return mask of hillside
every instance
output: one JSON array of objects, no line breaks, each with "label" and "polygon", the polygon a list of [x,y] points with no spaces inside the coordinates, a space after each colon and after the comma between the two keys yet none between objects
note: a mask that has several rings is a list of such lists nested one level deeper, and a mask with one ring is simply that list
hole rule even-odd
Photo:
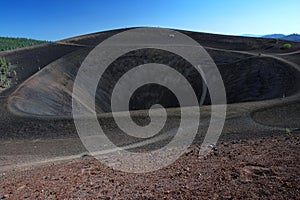
[{"label": "hillside", "polygon": [[21,38],[2,37],[0,37],[0,38],[0,51],[13,50],[13,49],[22,48],[30,46],[38,45],[42,44],[49,43],[49,41],[44,41],[31,39]]},{"label": "hillside", "polygon": [[[12,68],[17,72],[18,79],[17,83],[12,83],[12,87],[2,93],[4,104],[9,106],[1,108],[6,115],[1,116],[0,125],[10,131],[3,131],[0,137],[5,138],[15,137],[19,138],[26,137],[53,137],[57,135],[73,135],[75,130],[71,119],[67,121],[57,121],[52,125],[47,120],[46,127],[35,124],[37,122],[14,116],[42,117],[46,116],[57,117],[71,117],[72,101],[72,92],[75,76],[82,62],[93,48],[108,37],[129,29],[119,29],[121,30],[106,31],[67,39],[61,41],[13,51],[1,52],[0,57],[4,57],[12,64]],[[295,68],[300,62],[296,53],[300,50],[300,43],[291,42],[292,46],[290,49],[281,49],[285,41],[276,42],[272,39],[239,37],[178,30],[202,44],[214,61],[219,69],[224,82],[228,103],[235,104],[243,102],[251,102],[276,99],[295,94],[299,80],[299,74]],[[152,62],[157,62],[170,65],[184,74],[191,83],[197,94],[201,96],[202,92],[199,77],[187,62],[182,59],[167,52],[149,49],[130,52],[122,56],[115,61],[100,81],[96,94],[96,109],[99,114],[110,112],[110,99],[112,90],[119,77],[128,70],[137,65]],[[152,85],[151,87],[144,87],[139,90],[143,95],[137,95],[133,97],[130,106],[132,110],[146,109],[154,103],[160,103],[167,107],[177,107],[177,102],[167,90]],[[23,119],[31,124],[36,128],[28,130],[26,134],[20,133]],[[205,100],[206,106],[210,104],[209,93]],[[13,119],[10,124],[6,121],[9,115]],[[69,129],[63,134],[60,129]],[[44,120],[37,123],[45,124]],[[21,123],[14,123],[20,119]],[[14,134],[15,130],[20,134]]]},{"label": "hillside", "polygon": [[[222,112],[214,112],[220,105],[210,106],[211,92],[203,93],[202,75],[184,58],[176,54],[165,50],[153,48],[139,48],[119,56],[105,68],[100,64],[93,65],[95,71],[105,69],[95,90],[94,107],[96,112],[95,119],[88,117],[77,118],[72,116],[72,97],[77,98],[73,91],[74,82],[83,62],[96,46],[108,38],[129,29],[119,29],[75,37],[56,42],[43,44],[32,47],[0,52],[0,58],[5,58],[17,75],[17,79],[7,88],[0,89],[0,178],[0,199],[72,199],[98,199],[108,197],[116,197],[138,199],[161,199],[165,197],[179,199],[196,199],[200,197],[227,199],[299,199],[299,171],[300,85],[300,43],[290,41],[290,48],[281,48],[287,41],[273,39],[229,36],[178,30],[201,44],[215,63],[223,80],[227,99],[226,118],[220,129],[211,126],[222,122]],[[147,63],[157,63],[168,66],[178,72],[188,81],[198,98],[205,94],[205,105],[194,104],[184,108],[178,107],[178,101],[173,92],[157,84],[150,84],[139,87],[130,98],[128,107],[132,121],[142,128],[163,121],[162,116],[167,115],[165,122],[157,134],[144,138],[136,137],[127,133],[118,126],[115,119],[124,119],[126,112],[111,113],[112,93],[118,82],[126,72]],[[187,139],[185,135],[179,135],[178,131],[188,133],[193,127],[197,128],[191,145],[175,163],[151,173],[139,174],[121,172],[119,167],[127,166],[131,169],[136,169],[128,153],[135,153],[139,167],[154,166],[162,167],[159,163],[165,163],[171,152],[176,152]],[[88,84],[96,80],[86,75],[79,91],[87,96],[93,95]],[[210,127],[213,134],[219,134],[217,140],[202,145]],[[74,120],[80,120],[87,129],[87,137],[80,135]],[[110,168],[100,163],[89,155],[104,157],[110,161]],[[171,36],[162,31],[164,45],[169,45],[168,41],[172,40],[181,34]],[[168,74],[162,74],[163,78],[175,80],[174,87],[182,88],[182,84]],[[104,134],[100,135],[91,125],[94,121],[101,126]],[[139,153],[149,153],[149,162],[141,162]],[[155,109],[153,113],[148,111],[153,104],[159,104],[167,109]],[[165,149],[167,156],[160,156],[155,151],[170,144]],[[153,42],[148,29],[141,29],[142,33]],[[120,39],[118,45],[128,47],[128,42]],[[145,77],[128,77],[134,83]],[[95,149],[90,150],[85,141],[91,141]],[[183,111],[187,111],[185,117],[186,124],[181,124]],[[182,42],[177,40],[174,46],[181,47]],[[204,149],[208,153],[204,158],[200,154]],[[107,145],[107,139],[116,146]],[[199,120],[199,109],[202,115]],[[129,90],[123,90],[126,95]],[[119,150],[124,148],[124,154]],[[189,48],[195,46],[185,45]]]},{"label": "hillside", "polygon": [[[290,94],[294,86],[296,78],[292,68],[287,64],[272,58],[259,56],[260,53],[277,52],[289,52],[299,48],[300,44],[293,44],[292,48],[287,50],[281,50],[282,42],[275,43],[273,39],[250,38],[181,31],[192,38],[204,46],[216,63],[221,73],[226,89],[228,103],[234,103],[272,99],[278,97],[282,97],[283,94]],[[59,42],[45,47],[47,54],[41,54],[43,47],[38,50],[39,54],[38,61],[48,60],[53,55],[59,53],[59,58],[48,64],[33,77],[22,84],[10,97],[9,107],[19,112],[36,115],[65,116],[71,116],[71,95],[76,74],[82,62],[90,51],[95,46],[108,37],[119,32],[124,31],[124,29],[86,35],[65,40]],[[148,63],[161,63],[172,67],[184,74],[191,83],[199,98],[202,93],[201,78],[190,65],[181,58],[164,51],[146,49],[134,51],[126,54],[114,61],[101,80],[96,95],[96,104],[97,112],[101,113],[110,112],[110,100],[113,88],[119,78],[127,71],[138,65]],[[132,98],[131,109],[136,110],[146,109],[155,103],[162,103],[166,107],[178,107],[177,100],[171,97],[166,89],[151,87],[142,88],[139,92],[143,93],[143,96],[136,96]],[[24,57],[22,51],[13,54],[9,54],[5,57],[13,64],[18,60],[28,58],[28,54]],[[207,94],[205,104],[210,104],[209,94]],[[66,54],[64,48],[75,49]],[[23,60],[23,68],[26,62],[32,62],[32,58],[28,60]],[[17,70],[18,75],[22,76],[24,71]],[[32,69],[33,62],[28,67]],[[34,49],[30,51],[36,55]],[[268,66],[273,66],[271,71]]]}]

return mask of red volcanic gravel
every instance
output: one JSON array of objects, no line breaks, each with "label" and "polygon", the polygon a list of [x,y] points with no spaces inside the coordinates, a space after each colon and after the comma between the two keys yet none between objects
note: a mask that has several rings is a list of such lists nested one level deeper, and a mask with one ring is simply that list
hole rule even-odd
[{"label": "red volcanic gravel", "polygon": [[192,146],[189,152],[174,163],[166,168],[154,172],[143,174],[132,174],[116,171],[100,163],[96,159],[89,157],[65,162],[43,164],[26,168],[1,172],[0,193],[0,199],[21,199],[25,198],[32,199],[300,199],[300,133],[245,141],[235,141],[218,144],[216,149],[204,158],[198,158],[199,146]]}]

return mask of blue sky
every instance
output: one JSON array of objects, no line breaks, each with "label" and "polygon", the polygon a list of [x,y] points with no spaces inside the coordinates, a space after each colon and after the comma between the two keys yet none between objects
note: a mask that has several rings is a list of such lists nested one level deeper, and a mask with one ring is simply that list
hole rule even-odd
[{"label": "blue sky", "polygon": [[100,31],[125,27],[148,26],[163,27],[192,30],[206,32],[237,35],[244,34],[260,34],[281,33],[285,34],[296,33],[300,33],[300,0],[191,0],[122,0],[118,1],[114,0],[21,0],[0,0],[0,17],[1,21],[0,36],[21,37],[50,40],[58,40],[78,35]]}]

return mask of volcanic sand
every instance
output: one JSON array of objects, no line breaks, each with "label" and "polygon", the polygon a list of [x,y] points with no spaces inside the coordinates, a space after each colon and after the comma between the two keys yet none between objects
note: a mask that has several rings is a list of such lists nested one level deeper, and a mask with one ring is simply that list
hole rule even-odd
[{"label": "volcanic sand", "polygon": [[[18,80],[15,80],[11,88],[4,90],[0,93],[0,122],[1,132],[0,136],[1,168],[5,170],[15,167],[39,163],[43,161],[56,160],[79,157],[81,153],[86,151],[77,134],[71,114],[71,98],[73,83],[78,69],[89,52],[102,41],[109,37],[126,29],[103,32],[72,38],[44,45],[0,53],[0,57],[5,57],[17,72]],[[209,53],[218,67],[224,81],[228,103],[226,121],[219,141],[241,140],[248,140],[281,135],[286,132],[286,127],[292,132],[300,127],[299,68],[299,54],[300,44],[291,42],[293,48],[285,50],[279,48],[286,42],[282,41],[276,42],[272,39],[253,38],[228,36],[181,31],[200,43]],[[128,63],[133,66],[141,63],[141,56],[146,62],[157,61],[176,67],[184,66],[182,73],[191,80],[197,78],[188,63],[184,63],[182,59],[165,52],[152,50],[148,51],[135,51],[120,57],[112,67],[115,73],[109,72],[102,82],[106,88],[99,87],[96,96],[96,106],[99,122],[106,127],[106,133],[114,143],[125,147],[136,143],[136,149],[158,148],[169,142],[173,135],[163,134],[177,128],[181,110],[172,107],[176,106],[176,102],[167,95],[161,95],[160,101],[166,103],[169,121],[159,135],[159,141],[152,137],[150,141],[127,137],[119,130],[109,112],[111,85],[115,77],[119,77],[124,71]],[[147,88],[143,92],[148,92],[146,96],[133,104],[137,110],[132,112],[132,116],[137,122],[145,123],[149,120],[147,110],[138,110],[148,108],[153,102],[145,101],[151,97],[155,97],[156,92],[166,94],[165,90],[159,91]],[[206,98],[205,105],[201,107],[201,118],[199,130],[195,140],[195,145],[200,144],[204,137],[211,117],[209,94]],[[201,89],[197,88],[201,94]]]}]

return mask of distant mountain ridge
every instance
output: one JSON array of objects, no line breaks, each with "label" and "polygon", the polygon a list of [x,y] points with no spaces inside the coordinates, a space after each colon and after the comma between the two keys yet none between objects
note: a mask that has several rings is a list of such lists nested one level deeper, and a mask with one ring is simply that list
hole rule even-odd
[{"label": "distant mountain ridge", "polygon": [[264,35],[250,34],[243,34],[239,36],[248,37],[255,37],[256,38],[261,37]]},{"label": "distant mountain ridge", "polygon": [[270,38],[279,39],[291,41],[300,42],[300,34],[292,34],[288,35],[278,34],[273,34],[269,35],[261,36],[264,38]]},{"label": "distant mountain ridge", "polygon": [[267,35],[264,35],[260,37],[267,38],[271,38],[276,39],[279,38],[277,39],[285,37],[287,35],[281,34],[271,34]]}]

